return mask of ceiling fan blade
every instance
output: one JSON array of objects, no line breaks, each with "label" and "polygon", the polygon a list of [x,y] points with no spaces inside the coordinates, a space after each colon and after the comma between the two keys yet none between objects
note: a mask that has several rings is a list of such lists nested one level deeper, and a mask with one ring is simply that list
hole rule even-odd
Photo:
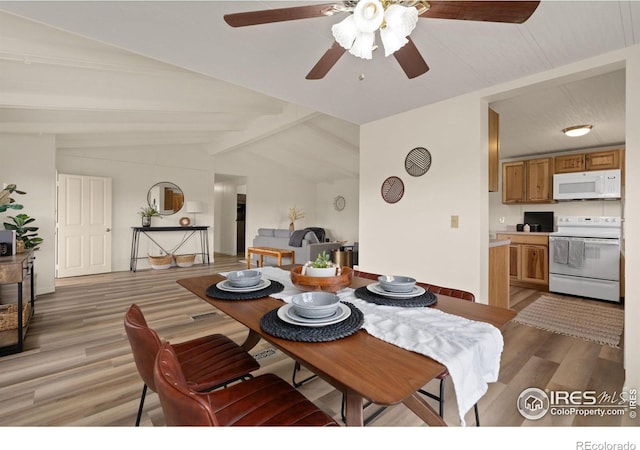
[{"label": "ceiling fan blade", "polygon": [[412,40],[408,37],[408,43],[394,53],[396,59],[409,79],[412,79],[425,73],[430,69]]},{"label": "ceiling fan blade", "polygon": [[227,24],[233,27],[239,27],[262,24],[326,16],[326,11],[331,10],[334,4],[319,4],[315,5],[274,9],[270,9],[257,11],[237,13],[224,15],[224,19]]},{"label": "ceiling fan blade", "polygon": [[429,0],[430,9],[421,14],[420,17],[425,18],[433,18],[466,20],[496,22],[511,23],[523,23],[534,13],[540,2],[538,1],[433,1]]},{"label": "ceiling fan blade", "polygon": [[325,53],[307,75],[305,78],[311,80],[322,79],[329,71],[346,51],[346,50],[336,42],[334,42],[331,48],[326,51]]}]

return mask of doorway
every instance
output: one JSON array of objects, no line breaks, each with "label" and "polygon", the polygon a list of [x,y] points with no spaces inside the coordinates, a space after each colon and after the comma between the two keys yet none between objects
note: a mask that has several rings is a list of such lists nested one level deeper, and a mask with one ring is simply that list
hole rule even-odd
[{"label": "doorway", "polygon": [[245,250],[245,234],[246,228],[245,224],[246,212],[246,194],[237,194],[237,204],[236,227],[237,228],[236,239],[237,243],[236,248],[237,254],[244,254]]},{"label": "doorway", "polygon": [[233,256],[238,255],[244,257],[246,248],[247,216],[247,191],[246,187],[247,181],[246,177],[233,175],[216,174],[214,180],[214,253]]},{"label": "doorway", "polygon": [[111,272],[112,182],[111,178],[98,177],[64,174],[58,174],[57,208],[56,259],[56,278],[71,277]]}]

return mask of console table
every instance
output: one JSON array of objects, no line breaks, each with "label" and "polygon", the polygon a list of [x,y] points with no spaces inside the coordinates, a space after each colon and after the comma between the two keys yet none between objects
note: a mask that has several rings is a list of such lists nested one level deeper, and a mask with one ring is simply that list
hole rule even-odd
[{"label": "console table", "polygon": [[[0,304],[0,356],[22,352],[24,339],[28,325],[34,313],[34,303],[35,295],[33,271],[34,267],[34,251],[30,249],[12,256],[0,257],[0,284],[17,284],[17,303]],[[26,276],[30,276],[30,301],[23,305],[23,283]]]},{"label": "console table", "polygon": [[[198,235],[200,240],[200,251],[195,255],[201,255],[203,264],[210,264],[210,259],[208,237],[208,232],[209,226],[191,226],[187,227],[177,226],[169,226],[165,227],[132,227],[133,232],[131,250],[130,270],[135,272],[137,267],[137,261],[140,259],[146,259],[146,256],[142,257],[137,256],[141,234],[145,236],[167,255],[172,255],[194,236]],[[181,232],[185,234],[181,241],[177,243],[173,249],[167,250],[160,245],[150,234],[157,232]]]}]

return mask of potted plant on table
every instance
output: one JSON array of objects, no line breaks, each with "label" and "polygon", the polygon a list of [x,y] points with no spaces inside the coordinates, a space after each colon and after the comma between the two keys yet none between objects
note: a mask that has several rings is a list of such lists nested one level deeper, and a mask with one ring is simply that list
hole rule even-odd
[{"label": "potted plant on table", "polygon": [[[15,238],[16,253],[21,253],[26,249],[32,249],[37,250],[39,246],[43,241],[37,234],[38,227],[34,227],[29,225],[36,220],[26,214],[19,214],[16,216],[6,216],[12,222],[4,222],[4,230],[15,231],[16,240]],[[26,192],[18,190],[16,184],[9,184],[0,191],[0,212],[4,212],[10,209],[19,210],[23,209],[23,205],[16,203],[11,196],[13,193],[24,195]]]},{"label": "potted plant on table", "polygon": [[12,230],[16,232],[16,239],[17,253],[21,253],[25,249],[32,249],[37,250],[39,246],[44,240],[38,236],[37,231],[40,228],[28,225],[36,220],[26,214],[18,214],[16,217],[8,216],[8,220],[10,218],[13,223],[4,222],[4,228],[7,230]]},{"label": "potted plant on table", "polygon": [[325,251],[324,251],[317,255],[316,261],[309,261],[304,265],[302,273],[307,276],[318,277],[329,277],[339,275],[339,267],[330,259],[330,255]]},{"label": "potted plant on table", "polygon": [[149,206],[145,207],[142,207],[139,212],[140,215],[142,219],[142,226],[145,227],[149,227],[151,224],[151,218],[154,217],[158,217],[162,218],[159,213],[155,208],[156,207]]}]

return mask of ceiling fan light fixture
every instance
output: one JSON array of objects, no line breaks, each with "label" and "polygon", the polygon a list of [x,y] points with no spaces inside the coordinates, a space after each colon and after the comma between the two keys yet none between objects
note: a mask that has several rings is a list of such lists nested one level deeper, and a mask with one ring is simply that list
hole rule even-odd
[{"label": "ceiling fan light fixture", "polygon": [[353,13],[354,23],[359,32],[366,33],[372,33],[379,29],[382,24],[385,17],[385,12],[382,3],[378,0],[360,0],[356,6]]},{"label": "ceiling fan light fixture", "polygon": [[340,46],[348,50],[352,47],[355,40],[359,33],[355,25],[353,15],[350,15],[340,22],[332,26],[332,33],[335,40]]},{"label": "ceiling fan light fixture", "polygon": [[375,36],[373,32],[367,33],[359,33],[349,51],[349,53],[357,57],[368,60],[372,59],[373,50],[375,45],[374,42]]},{"label": "ceiling fan light fixture", "polygon": [[385,22],[380,31],[380,36],[385,49],[385,56],[389,56],[402,47],[408,42],[407,38],[415,28],[418,20],[418,11],[413,7],[407,7],[395,4],[389,6],[385,12]]},{"label": "ceiling fan light fixture", "polygon": [[397,34],[392,30],[388,28],[380,29],[380,35],[381,39],[385,52],[385,58],[391,55],[405,45],[409,40],[405,37]]},{"label": "ceiling fan light fixture", "polygon": [[566,136],[573,137],[577,137],[585,135],[589,133],[593,127],[592,125],[577,125],[579,126],[574,126],[563,129],[562,131]]},{"label": "ceiling fan light fixture", "polygon": [[332,33],[337,43],[344,48],[348,50],[350,54],[363,59],[372,59],[372,55],[375,44],[375,31],[379,29],[384,20],[384,9],[380,0],[361,0],[356,6],[352,14],[340,22],[332,26]]}]

